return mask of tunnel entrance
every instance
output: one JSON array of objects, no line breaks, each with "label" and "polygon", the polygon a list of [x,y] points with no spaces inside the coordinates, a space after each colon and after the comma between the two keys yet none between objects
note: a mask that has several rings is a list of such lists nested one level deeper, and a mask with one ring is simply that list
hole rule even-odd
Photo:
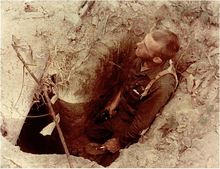
[{"label": "tunnel entrance", "polygon": [[[16,144],[20,147],[22,151],[35,154],[48,154],[55,153],[60,154],[64,153],[60,140],[57,136],[56,133],[56,127],[54,130],[51,134],[44,135],[41,133],[44,128],[50,124],[54,123],[53,122],[52,116],[50,115],[49,110],[45,102],[45,100],[43,96],[37,102],[33,104],[28,114],[24,123]],[[50,94],[51,98],[52,94]]]},{"label": "tunnel entrance", "polygon": [[[55,123],[50,113],[42,93],[42,98],[41,96],[37,103],[36,101],[32,106],[27,116],[22,128],[16,144],[24,152],[35,154],[65,154],[65,152],[59,136],[56,128]],[[85,131],[80,130],[80,125],[79,128],[75,130],[81,131],[75,139],[70,141],[71,136],[68,136],[67,133],[68,128],[61,128],[62,132],[63,131],[68,148],[71,155],[82,157],[89,160],[94,161],[101,165],[105,167],[109,166],[119,155],[119,152],[114,154],[100,150],[96,149],[103,144],[93,142],[86,137]],[[56,118],[60,116],[58,110],[62,109],[64,114],[67,112],[60,104],[61,101],[57,101],[60,103],[53,105],[56,110]],[[107,114],[105,112],[96,117],[95,123],[100,123],[106,120]],[[74,104],[75,110],[81,109],[81,104]],[[65,116],[61,113],[61,118],[64,117],[64,118],[59,121],[66,120]],[[50,92],[49,96],[51,99],[54,94]],[[66,123],[71,125],[75,125],[70,123],[72,122],[67,121]],[[94,114],[90,113],[89,118],[91,118]],[[69,146],[70,144],[75,144],[75,146]],[[81,126],[81,128],[85,128],[85,126]],[[96,104],[94,103],[88,103],[91,104]],[[62,124],[61,122],[61,126],[64,127]],[[68,105],[66,107],[68,110]],[[95,111],[98,109],[96,107]]]}]

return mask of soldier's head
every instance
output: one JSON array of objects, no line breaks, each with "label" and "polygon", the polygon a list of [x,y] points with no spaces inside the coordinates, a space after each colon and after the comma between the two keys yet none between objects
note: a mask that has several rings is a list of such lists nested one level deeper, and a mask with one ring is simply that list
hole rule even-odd
[{"label": "soldier's head", "polygon": [[168,30],[156,30],[152,32],[147,34],[143,40],[142,42],[137,43],[136,55],[144,60],[151,60],[156,63],[160,63],[163,61],[165,61],[173,58],[179,50],[179,44],[178,37],[172,32]]}]

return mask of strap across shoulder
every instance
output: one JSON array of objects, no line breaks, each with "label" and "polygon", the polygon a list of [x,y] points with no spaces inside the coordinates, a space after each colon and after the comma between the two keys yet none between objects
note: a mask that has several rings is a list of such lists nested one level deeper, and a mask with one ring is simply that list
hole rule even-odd
[{"label": "strap across shoulder", "polygon": [[174,77],[176,81],[176,88],[178,84],[178,79],[174,68],[173,65],[172,60],[169,60],[169,62],[170,66],[165,70],[161,71],[154,79],[152,79],[146,87],[144,91],[141,95],[141,96],[140,100],[141,99],[145,96],[146,96],[149,90],[156,80],[157,80],[161,77],[167,74],[172,74]]}]

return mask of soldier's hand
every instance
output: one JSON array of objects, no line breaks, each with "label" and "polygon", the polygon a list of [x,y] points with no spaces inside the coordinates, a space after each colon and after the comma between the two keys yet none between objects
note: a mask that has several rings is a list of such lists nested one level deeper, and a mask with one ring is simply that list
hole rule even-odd
[{"label": "soldier's hand", "polygon": [[113,111],[109,111],[109,114],[110,118],[116,115],[117,113],[117,111],[115,110],[111,110]]},{"label": "soldier's hand", "polygon": [[114,107],[110,105],[111,106],[107,106],[105,109],[109,111],[109,116],[110,118],[116,115],[117,113],[118,112],[114,109],[116,108]]},{"label": "soldier's hand", "polygon": [[108,150],[112,153],[114,153],[120,150],[121,148],[121,146],[118,139],[114,138],[113,138],[111,139],[110,139],[106,142],[103,144],[106,148]]}]

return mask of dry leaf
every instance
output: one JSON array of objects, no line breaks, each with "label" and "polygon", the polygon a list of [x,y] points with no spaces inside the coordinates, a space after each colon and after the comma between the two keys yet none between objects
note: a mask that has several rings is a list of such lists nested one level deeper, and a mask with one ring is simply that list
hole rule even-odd
[{"label": "dry leaf", "polygon": [[218,90],[214,90],[210,92],[209,92],[207,97],[206,104],[210,105],[213,104],[214,101],[217,96],[218,98],[219,91]]},{"label": "dry leaf", "polygon": [[216,72],[211,71],[210,70],[208,74],[202,83],[201,88],[202,86],[202,90],[203,89],[207,88],[209,83],[210,83],[211,78],[214,77],[215,73]]},{"label": "dry leaf", "polygon": [[215,55],[218,54],[219,54],[219,48],[214,49],[213,51],[211,51],[209,55],[210,57]]},{"label": "dry leaf", "polygon": [[210,157],[207,163],[207,168],[219,168],[219,166],[218,162],[214,157]]},{"label": "dry leaf", "polygon": [[188,93],[192,93],[194,84],[194,76],[191,74],[186,78],[187,82],[187,90],[190,92]]},{"label": "dry leaf", "polygon": [[172,116],[169,120],[168,118],[168,122],[159,129],[163,131],[163,133],[162,137],[164,137],[170,132],[175,129],[176,129],[179,124],[176,120],[175,117]]},{"label": "dry leaf", "polygon": [[27,3],[26,4],[25,2],[26,6],[24,10],[26,12],[36,12],[39,11],[32,6]]},{"label": "dry leaf", "polygon": [[193,88],[194,91],[197,89],[202,82],[202,80],[200,79],[196,79],[195,82],[195,86]]},{"label": "dry leaf", "polygon": [[214,109],[214,105],[206,105],[206,109],[208,114],[210,114]]},{"label": "dry leaf", "polygon": [[12,42],[15,46],[19,52],[28,64],[33,64],[34,62],[33,54],[33,50],[32,50],[31,46],[24,42],[20,39],[19,39],[14,35],[12,35]]}]

